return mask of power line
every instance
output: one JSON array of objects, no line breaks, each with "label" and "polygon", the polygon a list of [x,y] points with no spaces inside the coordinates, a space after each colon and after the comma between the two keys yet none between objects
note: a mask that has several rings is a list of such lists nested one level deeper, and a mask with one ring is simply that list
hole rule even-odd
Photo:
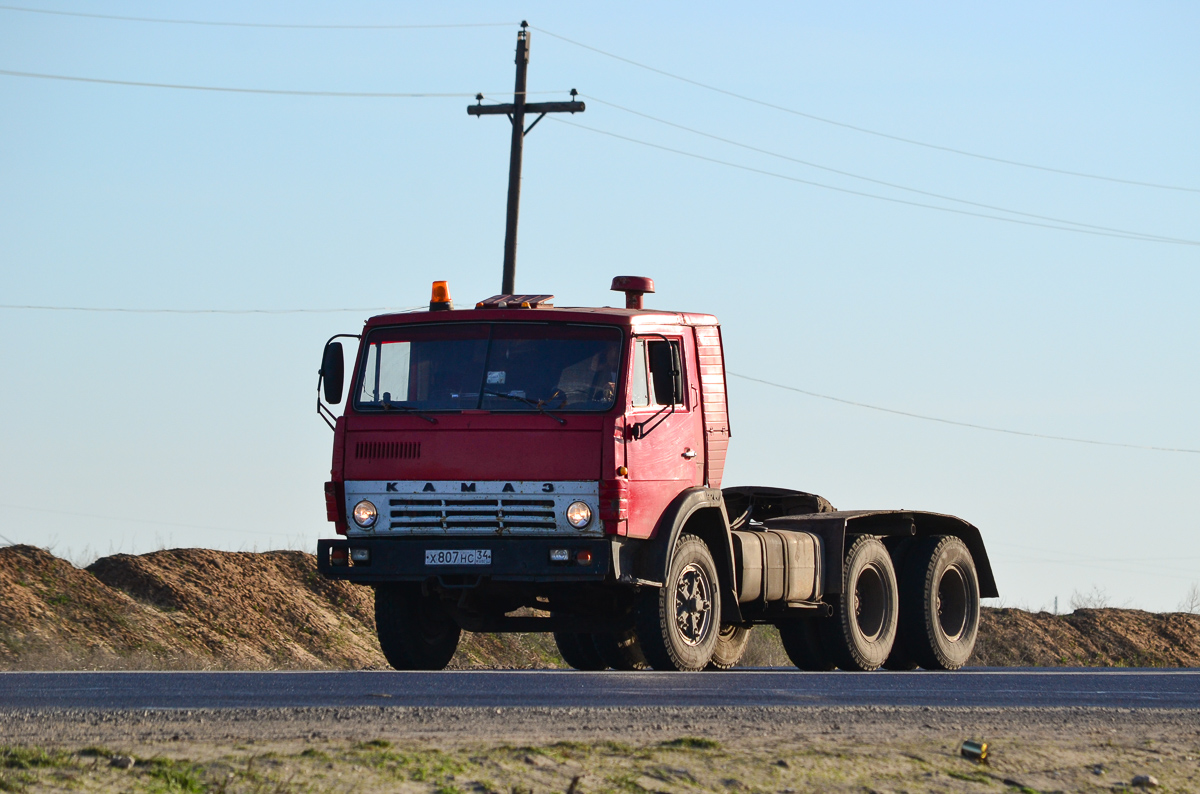
[{"label": "power line", "polygon": [[1101,230],[1012,218],[929,204],[840,187],[731,162],[661,145],[562,119],[552,118],[551,121],[572,126],[595,133],[656,149],[703,161],[784,180],[812,186],[847,194],[900,204],[973,217],[983,218],[1021,225],[1100,236],[1141,241],[1193,246],[1200,246],[1200,241],[1181,238],[1170,238],[1118,230]]},{"label": "power line", "polygon": [[283,309],[189,309],[153,308],[92,307],[37,305],[0,305],[0,310],[24,310],[101,313],[152,314],[178,314],[189,315],[202,314],[247,315],[255,314],[270,315],[380,312],[395,313],[413,311],[425,307],[407,307],[403,308],[383,307],[311,309],[305,308]]},{"label": "power line", "polygon": [[[831,119],[762,100],[698,81],[615,54],[536,26],[529,26],[533,29],[570,44],[660,75],[757,105],[858,132],[927,148],[1003,164],[1052,173],[1152,188],[1189,192],[1200,192],[1200,188],[1195,188],[1119,178],[1046,166],[987,155],[909,138]],[[0,5],[0,10],[58,16],[147,23],[242,28],[317,30],[386,30],[495,27],[516,26],[516,22],[412,24],[316,24],[256,23],[111,15]],[[250,91],[254,93],[279,93],[313,95],[344,95],[315,92]],[[235,90],[182,86],[161,86],[154,83],[154,87],[194,88],[200,90]],[[379,96],[375,94],[345,94],[353,96]]]},{"label": "power line", "polygon": [[589,100],[667,126],[678,129],[703,137],[751,151],[824,171],[916,194],[976,207],[1047,221],[1112,232],[1119,232],[1163,241],[1178,242],[1178,239],[1074,221],[1011,209],[937,193],[882,180],[823,165],[740,142],[660,118],[589,95],[580,94]]},{"label": "power line", "polygon": [[41,9],[4,5],[0,5],[0,10],[58,16],[149,23],[219,27],[282,29],[337,30],[388,30],[489,27],[515,27],[518,23],[514,22],[492,23],[409,24],[398,25],[388,24],[289,24],[255,23],[123,16]]},{"label": "power line", "polygon": [[810,391],[762,379],[727,371],[728,374],[738,378],[813,397],[858,407],[929,421],[980,430],[1043,439],[1095,445],[1168,452],[1200,454],[1200,449],[1173,448],[1102,441],[1044,434],[1014,430],[952,420],[873,405]]},{"label": "power line", "polygon": [[532,29],[573,45],[654,73],[701,88],[754,104],[826,124],[908,144],[992,162],[1046,172],[1130,185],[1176,191],[1200,193],[1200,188],[1189,187],[1126,179],[1041,165],[1008,159],[926,142],[835,120],[765,101],[724,89],[638,62],[568,38],[539,27],[530,25]]},{"label": "power line", "polygon": [[[362,98],[474,98],[478,92],[348,92],[247,88],[227,87],[118,80],[17,71],[0,69],[0,75],[53,80],[98,84],[229,93],[327,97]],[[529,93],[568,93],[564,91],[549,92],[528,92]],[[503,90],[492,93],[507,93]]]}]

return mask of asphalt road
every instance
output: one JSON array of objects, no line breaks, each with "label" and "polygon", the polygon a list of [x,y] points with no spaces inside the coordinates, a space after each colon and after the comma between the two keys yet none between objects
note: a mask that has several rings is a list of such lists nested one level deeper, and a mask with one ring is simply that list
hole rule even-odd
[{"label": "asphalt road", "polygon": [[1200,670],[1114,669],[970,669],[953,673],[916,672],[863,674],[757,670],[687,674],[643,672],[510,671],[413,673],[373,672],[0,672],[0,709],[143,709],[147,710],[375,706],[432,707],[593,707],[670,706],[718,707],[757,706],[920,706],[943,707],[1083,707],[1200,709]]}]

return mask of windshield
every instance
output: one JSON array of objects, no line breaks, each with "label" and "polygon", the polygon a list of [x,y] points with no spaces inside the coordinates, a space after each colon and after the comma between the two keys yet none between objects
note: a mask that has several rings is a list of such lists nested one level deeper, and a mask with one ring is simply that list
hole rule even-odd
[{"label": "windshield", "polygon": [[460,324],[416,325],[380,329],[370,333],[357,377],[355,408],[370,411],[450,411],[480,409],[494,411],[606,411],[612,407],[616,397],[622,337],[619,328],[560,324],[464,323]]}]

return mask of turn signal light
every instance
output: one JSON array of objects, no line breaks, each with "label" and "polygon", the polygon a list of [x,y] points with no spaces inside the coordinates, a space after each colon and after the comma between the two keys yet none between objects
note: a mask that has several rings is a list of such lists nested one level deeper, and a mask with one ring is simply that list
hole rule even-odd
[{"label": "turn signal light", "polygon": [[434,281],[432,285],[431,299],[429,306],[429,311],[448,310],[453,308],[447,281]]},{"label": "turn signal light", "polygon": [[576,561],[581,565],[587,565],[591,564],[593,557],[592,552],[587,549],[582,549],[576,555]]},{"label": "turn signal light", "polygon": [[334,547],[330,549],[330,566],[344,566],[348,565],[349,561],[348,549],[345,547]]}]

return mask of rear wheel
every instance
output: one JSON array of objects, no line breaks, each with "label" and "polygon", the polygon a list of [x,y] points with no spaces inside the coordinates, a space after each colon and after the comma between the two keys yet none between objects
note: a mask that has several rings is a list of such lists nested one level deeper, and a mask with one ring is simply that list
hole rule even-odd
[{"label": "rear wheel", "polygon": [[613,633],[602,633],[594,635],[593,639],[597,650],[608,666],[620,671],[628,671],[645,670],[651,667],[640,644],[635,630],[631,628]]},{"label": "rear wheel", "polygon": [[745,652],[750,638],[751,627],[728,624],[723,624],[720,629],[711,660],[706,669],[715,670],[727,670],[733,668],[739,663]]},{"label": "rear wheel", "polygon": [[606,669],[609,665],[598,649],[593,635],[584,633],[564,632],[554,632],[553,636],[560,654],[568,665],[574,669],[596,671]]},{"label": "rear wheel", "polygon": [[639,644],[649,663],[655,670],[699,671],[703,669],[712,658],[719,632],[720,596],[717,573],[710,551],[701,539],[693,535],[683,535],[677,541],[663,587],[650,589],[643,594],[636,612],[636,631]]},{"label": "rear wheel", "polygon": [[843,567],[842,593],[833,599],[834,615],[821,623],[823,641],[838,667],[844,670],[871,671],[880,668],[891,653],[897,628],[898,606],[898,588],[891,558],[882,542],[873,536],[859,536],[847,551]]},{"label": "rear wheel", "polygon": [[901,595],[901,626],[905,645],[915,662],[926,669],[955,670],[964,666],[973,652],[978,634],[980,606],[979,586],[973,558],[963,541],[950,535],[923,539],[910,554],[905,567]]},{"label": "rear wheel", "polygon": [[375,622],[381,649],[390,665],[397,670],[439,670],[445,668],[455,653],[461,634],[461,629],[435,596],[422,593],[421,584],[411,583],[378,584],[375,589]]},{"label": "rear wheel", "polygon": [[789,658],[798,669],[808,671],[831,671],[837,666],[827,651],[821,636],[820,623],[829,619],[809,616],[791,617],[778,624],[782,645]]}]

